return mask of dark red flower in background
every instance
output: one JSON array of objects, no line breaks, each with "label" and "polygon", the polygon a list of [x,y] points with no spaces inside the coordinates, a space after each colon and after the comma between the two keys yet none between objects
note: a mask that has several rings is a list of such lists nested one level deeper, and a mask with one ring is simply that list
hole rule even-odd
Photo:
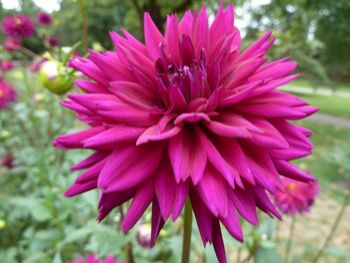
[{"label": "dark red flower in background", "polygon": [[318,195],[320,191],[317,181],[309,182],[302,182],[288,178],[283,178],[284,191],[277,192],[274,196],[275,202],[279,209],[285,214],[295,215],[297,213],[301,213],[308,212],[310,208],[313,204],[315,199]]},{"label": "dark red flower in background", "polygon": [[18,38],[9,38],[7,39],[6,39],[3,45],[3,48],[8,52],[13,52],[17,51],[21,49],[22,43],[20,39]]},{"label": "dark red flower in background", "polygon": [[17,97],[17,93],[13,86],[7,82],[5,80],[3,77],[0,77],[0,109],[3,109],[7,107],[11,102],[15,101]]},{"label": "dark red flower in background", "polygon": [[52,16],[49,14],[45,12],[39,12],[36,17],[38,22],[42,25],[48,25],[52,24],[53,20]]},{"label": "dark red flower in background", "polygon": [[48,41],[48,42],[51,47],[55,47],[59,45],[59,39],[57,37],[53,36],[49,38]]},{"label": "dark red flower in background", "polygon": [[86,256],[86,258],[79,256],[74,260],[68,261],[65,262],[68,263],[126,263],[126,261],[122,260],[118,260],[114,257],[110,255],[111,256],[107,256],[105,260],[99,259],[98,259],[96,254],[90,254]]},{"label": "dark red flower in background", "polygon": [[14,155],[13,157],[12,153],[6,153],[1,159],[1,165],[6,168],[9,169],[15,168],[14,167]]},{"label": "dark red flower in background", "polygon": [[3,30],[5,34],[11,37],[30,37],[33,35],[35,31],[35,27],[33,22],[29,16],[21,14],[17,14],[17,15],[8,16],[4,18],[3,18],[2,22]]},{"label": "dark red flower in background", "polygon": [[11,70],[15,67],[13,62],[10,60],[0,60],[0,71],[6,72]]}]

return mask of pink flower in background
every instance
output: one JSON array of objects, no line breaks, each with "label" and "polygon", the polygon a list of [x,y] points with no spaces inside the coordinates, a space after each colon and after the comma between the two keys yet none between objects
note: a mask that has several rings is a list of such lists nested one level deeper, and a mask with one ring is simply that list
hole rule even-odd
[{"label": "pink flower in background", "polygon": [[32,62],[29,68],[30,71],[32,72],[36,72],[40,70],[45,62],[49,60],[46,58],[41,58],[38,60],[34,60],[36,61]]},{"label": "pink flower in background", "polygon": [[[1,165],[7,169],[13,169],[14,167],[14,158],[12,154],[13,153],[6,153],[3,157],[2,155],[1,161]],[[1,97],[0,99],[1,101]]]},{"label": "pink flower in background", "polygon": [[258,225],[257,208],[272,216],[281,217],[266,192],[273,193],[283,189],[282,176],[305,182],[312,182],[316,179],[300,170],[289,161],[310,155],[312,146],[308,138],[313,132],[288,122],[306,117],[318,110],[301,99],[276,88],[298,78],[297,74],[291,74],[297,65],[287,57],[269,63],[265,54],[274,41],[270,31],[247,49],[241,52],[240,31],[234,26],[233,7],[232,3],[225,10],[222,4],[211,26],[204,6],[198,13],[186,12],[180,22],[175,14],[167,17],[165,36],[161,34],[147,12],[144,18],[145,45],[123,30],[123,36],[113,32],[111,36],[117,51],[108,51],[102,54],[92,51],[88,59],[77,58],[70,61],[70,65],[88,77],[75,82],[87,94],[72,94],[62,105],[76,112],[80,120],[91,127],[87,130],[57,137],[53,144],[63,149],[89,149],[95,151],[92,155],[74,166],[72,170],[86,169],[64,195],[73,196],[97,188],[101,189],[98,220],[102,220],[114,208],[132,199],[129,209],[121,225],[121,230],[126,232],[134,226],[148,207],[152,203],[151,247],[155,244],[156,239],[165,222],[171,217],[175,221],[183,210],[186,199],[190,198],[203,243],[213,243],[219,262],[227,262],[221,231],[222,224],[236,240],[244,240],[238,214],[253,225]]},{"label": "pink flower in background", "polygon": [[14,67],[14,63],[12,61],[8,60],[0,60],[0,71],[7,72],[7,71],[11,71]]},{"label": "pink flower in background", "polygon": [[68,263],[126,263],[126,261],[120,261],[116,260],[113,256],[107,256],[105,260],[97,259],[97,258],[96,254],[89,254],[91,255],[87,255],[85,259],[83,257],[79,256],[74,260],[65,262]]},{"label": "pink flower in background", "polygon": [[8,16],[4,18],[3,18],[2,22],[3,30],[5,34],[11,37],[30,37],[34,34],[35,30],[35,27],[30,17],[27,16],[22,14],[18,14],[16,15]]},{"label": "pink flower in background", "polygon": [[9,38],[7,39],[6,39],[3,45],[4,49],[8,52],[14,52],[20,49],[21,49],[22,44],[20,39],[16,38]]},{"label": "pink flower in background", "polygon": [[281,211],[285,214],[289,214],[294,215],[298,213],[308,212],[313,203],[315,198],[319,195],[320,190],[317,182],[310,182],[306,183],[287,178],[283,178],[284,191],[280,191],[274,194],[275,203]]},{"label": "pink flower in background", "polygon": [[3,109],[9,106],[10,103],[15,101],[17,97],[17,94],[15,90],[12,85],[7,82],[6,82],[4,78],[0,77],[0,109]]},{"label": "pink flower in background", "polygon": [[53,21],[53,19],[51,15],[47,13],[43,12],[39,12],[36,17],[38,22],[42,25],[51,25]]},{"label": "pink flower in background", "polygon": [[49,38],[48,41],[49,45],[53,47],[55,47],[59,45],[59,39],[57,37],[53,36]]}]

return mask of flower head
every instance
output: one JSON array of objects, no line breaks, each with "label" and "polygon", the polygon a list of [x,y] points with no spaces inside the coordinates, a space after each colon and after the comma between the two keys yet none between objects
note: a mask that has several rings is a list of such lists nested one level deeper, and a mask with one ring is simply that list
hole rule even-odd
[{"label": "flower head", "polygon": [[3,45],[4,49],[8,52],[14,52],[20,49],[21,49],[21,44],[22,44],[20,39],[16,38],[10,38],[6,39]]},{"label": "flower head", "polygon": [[42,85],[51,92],[60,95],[64,94],[74,86],[72,74],[70,74],[71,69],[66,67],[57,61],[46,61],[41,65],[40,74],[40,80]]},{"label": "flower head", "polygon": [[0,109],[3,109],[9,106],[10,103],[16,100],[17,96],[17,92],[15,90],[12,85],[7,82],[6,82],[4,78],[0,77]]},{"label": "flower head", "polygon": [[137,231],[136,236],[138,243],[141,247],[148,248],[150,247],[151,241],[151,226],[150,224],[142,223],[140,224],[139,225]]},{"label": "flower head", "polygon": [[52,16],[49,14],[45,12],[39,12],[36,17],[38,22],[42,25],[48,25],[52,24],[53,20]]},{"label": "flower head", "polygon": [[35,27],[30,17],[27,16],[22,14],[18,14],[16,15],[8,16],[3,19],[2,22],[3,30],[5,34],[11,37],[30,37],[34,34],[35,28]]},{"label": "flower head", "polygon": [[14,67],[14,63],[10,60],[0,60],[0,71],[7,72],[7,71],[11,71]]},{"label": "flower head", "polygon": [[13,153],[6,153],[3,157],[2,155],[1,164],[2,166],[8,169],[10,169],[14,168],[14,158],[12,154]]},{"label": "flower head", "polygon": [[314,200],[318,195],[320,191],[319,187],[317,182],[309,182],[307,183],[287,178],[283,178],[284,191],[279,191],[273,195],[275,202],[279,209],[285,214],[289,214],[294,215],[298,213],[308,212],[310,208],[314,202]]},{"label": "flower head", "polygon": [[89,58],[72,59],[69,64],[91,80],[82,79],[75,82],[87,94],[70,94],[70,100],[61,103],[76,112],[79,119],[91,127],[86,130],[56,138],[54,146],[65,149],[90,149],[96,152],[75,166],[71,170],[87,169],[66,192],[66,196],[74,196],[98,187],[101,191],[98,220],[102,220],[112,209],[132,198],[129,209],[121,225],[122,231],[127,231],[134,226],[151,203],[152,210],[151,247],[155,244],[156,239],[165,222],[171,217],[175,221],[183,210],[186,199],[190,199],[203,242],[213,243],[219,262],[227,262],[221,232],[221,223],[238,241],[243,239],[238,213],[253,225],[258,225],[257,208],[272,216],[281,217],[266,192],[274,193],[283,188],[281,176],[307,182],[315,179],[291,164],[290,161],[310,154],[312,146],[307,137],[311,135],[311,131],[288,122],[309,116],[317,110],[296,96],[275,89],[295,79],[298,75],[290,75],[297,65],[289,57],[268,63],[265,54],[274,41],[269,32],[247,49],[241,52],[240,31],[234,26],[233,7],[232,3],[225,10],[222,4],[213,22],[210,26],[205,6],[198,13],[187,11],[180,22],[175,14],[167,17],[165,36],[159,32],[149,15],[145,13],[144,24],[145,45],[123,29],[123,36],[113,32],[111,36],[117,50],[101,54],[91,50]]},{"label": "flower head", "polygon": [[59,45],[59,39],[57,37],[53,36],[48,39],[48,43],[51,47],[55,47]]}]

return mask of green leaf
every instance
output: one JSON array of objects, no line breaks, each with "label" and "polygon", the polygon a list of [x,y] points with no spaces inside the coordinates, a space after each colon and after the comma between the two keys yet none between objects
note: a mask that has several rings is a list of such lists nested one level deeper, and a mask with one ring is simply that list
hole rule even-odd
[{"label": "green leaf", "polygon": [[329,247],[324,250],[324,253],[337,257],[346,257],[347,253],[343,249],[338,247],[332,246],[333,247]]},{"label": "green leaf", "polygon": [[275,248],[264,248],[262,247],[257,250],[254,256],[254,262],[257,263],[283,263],[283,260],[281,256],[277,251]]},{"label": "green leaf", "polygon": [[88,227],[85,227],[78,229],[69,233],[67,233],[67,235],[63,242],[63,244],[71,243],[77,241],[81,240],[88,237],[94,230],[93,228]]},{"label": "green leaf", "polygon": [[61,253],[59,252],[58,251],[55,255],[55,256],[52,263],[63,263],[61,256]]},{"label": "green leaf", "polygon": [[39,203],[32,205],[31,209],[31,213],[32,215],[35,220],[41,222],[49,220],[51,217],[51,211],[47,208],[41,204]]},{"label": "green leaf", "polygon": [[276,229],[277,225],[277,220],[275,219],[269,219],[271,218],[264,220],[261,224],[259,228],[259,232],[262,237],[266,237],[267,239],[271,239]]}]

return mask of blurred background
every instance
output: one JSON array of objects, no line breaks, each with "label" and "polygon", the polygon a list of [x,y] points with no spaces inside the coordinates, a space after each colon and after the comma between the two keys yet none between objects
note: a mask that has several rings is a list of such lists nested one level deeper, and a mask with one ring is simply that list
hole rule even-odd
[{"label": "blurred background", "polygon": [[[83,54],[86,47],[99,51],[114,48],[107,32],[125,28],[139,39],[143,39],[143,12],[148,11],[161,30],[164,26],[167,13],[176,12],[181,16],[187,9],[200,8],[203,2],[198,0],[39,0],[0,0],[0,20],[7,16],[20,13],[26,14],[34,20],[38,12],[46,12],[53,17],[51,26],[38,26],[33,37],[23,39],[23,52],[8,52],[2,47],[0,51],[0,60],[2,75],[15,86],[19,95],[18,101],[9,109],[0,111],[0,262],[63,262],[80,254],[97,253],[100,258],[112,254],[121,259],[129,258],[130,246],[136,262],[179,262],[179,250],[181,246],[180,223],[166,226],[156,247],[151,250],[144,248],[149,232],[149,225],[141,224],[125,236],[117,230],[120,219],[117,210],[101,224],[96,223],[98,192],[92,192],[70,199],[62,197],[64,192],[77,175],[69,171],[69,167],[87,155],[79,151],[64,153],[51,148],[51,141],[56,135],[79,130],[79,124],[69,111],[57,105],[64,97],[55,95],[43,88],[38,71],[28,69],[43,58],[57,55],[63,61],[73,54],[72,48],[65,52],[61,47],[71,47],[81,40],[82,44],[75,51]],[[236,0],[235,5],[235,25],[242,31],[243,49],[271,28],[277,39],[269,54],[272,60],[290,55],[298,64],[299,79],[281,88],[308,100],[312,105],[320,107],[320,112],[299,124],[315,131],[312,140],[315,146],[313,155],[297,162],[300,167],[309,171],[320,180],[321,192],[309,214],[297,216],[292,239],[290,262],[350,262],[350,207],[348,209],[350,181],[350,0]],[[281,223],[262,216],[264,220],[258,230],[245,225],[245,244],[239,244],[227,236],[226,240],[229,262],[287,262],[283,256],[290,237],[291,218],[285,217]],[[211,248],[203,248],[195,228],[192,254],[193,262],[217,262]],[[205,1],[211,16],[218,10],[219,1]],[[6,70],[6,60],[13,63],[11,70]],[[0,32],[0,44],[6,41],[5,35]],[[53,36],[58,43],[50,43]],[[313,261],[318,253],[318,261]],[[144,221],[149,222],[147,216]]]}]

